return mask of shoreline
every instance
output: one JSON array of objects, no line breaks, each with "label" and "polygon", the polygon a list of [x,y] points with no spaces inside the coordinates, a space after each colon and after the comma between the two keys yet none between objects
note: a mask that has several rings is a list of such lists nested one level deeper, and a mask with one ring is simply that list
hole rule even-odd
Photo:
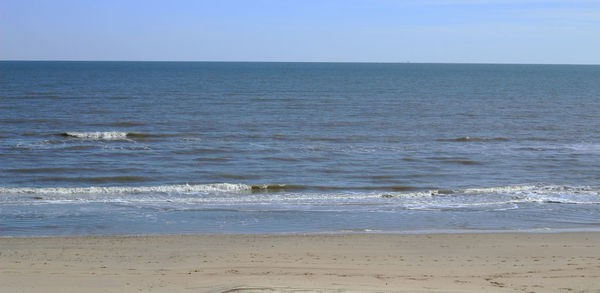
[{"label": "shoreline", "polygon": [[324,232],[268,232],[246,233],[231,232],[215,233],[208,232],[204,233],[177,233],[167,234],[163,233],[121,234],[75,234],[53,235],[20,235],[16,236],[12,235],[4,236],[0,235],[0,239],[28,239],[63,238],[111,237],[165,237],[188,236],[260,236],[318,236],[351,235],[397,235],[401,236],[420,235],[448,235],[461,234],[465,235],[474,234],[558,234],[581,233],[600,233],[600,228],[555,228],[546,227],[542,228],[537,228],[514,230],[500,230],[450,229],[428,230],[388,231],[369,229],[347,229],[338,231]]},{"label": "shoreline", "polygon": [[372,292],[380,291],[409,292],[598,292],[600,282],[600,232],[568,232],[518,233],[387,234],[371,233],[320,234],[242,234],[67,236],[11,238],[0,238],[0,291],[15,292],[104,292],[111,289],[120,292]]}]

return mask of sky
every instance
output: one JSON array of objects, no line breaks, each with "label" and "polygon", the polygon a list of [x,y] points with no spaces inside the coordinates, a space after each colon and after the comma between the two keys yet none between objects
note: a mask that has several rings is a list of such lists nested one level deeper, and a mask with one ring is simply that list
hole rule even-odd
[{"label": "sky", "polygon": [[0,0],[0,60],[65,60],[226,61],[361,62],[504,63],[564,64],[600,64],[600,1],[596,0],[294,0],[57,0]]}]

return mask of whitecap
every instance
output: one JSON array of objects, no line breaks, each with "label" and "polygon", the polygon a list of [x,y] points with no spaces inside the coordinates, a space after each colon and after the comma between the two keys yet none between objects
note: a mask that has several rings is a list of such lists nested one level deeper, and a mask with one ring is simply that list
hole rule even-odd
[{"label": "whitecap", "polygon": [[128,132],[110,131],[103,132],[66,132],[61,135],[65,136],[70,137],[87,140],[123,140],[127,139]]},{"label": "whitecap", "polygon": [[187,184],[181,185],[142,186],[134,187],[121,186],[103,187],[98,187],[94,186],[88,187],[44,187],[40,188],[32,187],[0,187],[0,194],[83,194],[126,194],[149,193],[191,192],[229,192],[252,191],[253,185],[242,184],[222,183],[216,183],[214,184],[205,184],[191,185]]}]

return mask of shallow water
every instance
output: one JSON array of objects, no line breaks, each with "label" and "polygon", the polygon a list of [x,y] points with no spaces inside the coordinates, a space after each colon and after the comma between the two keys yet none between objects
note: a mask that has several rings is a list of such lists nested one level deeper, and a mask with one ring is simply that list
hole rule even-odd
[{"label": "shallow water", "polygon": [[600,66],[528,65],[282,63],[137,62],[0,62],[0,236],[41,235],[203,233],[247,233],[377,231],[385,232],[598,229],[600,224]]}]

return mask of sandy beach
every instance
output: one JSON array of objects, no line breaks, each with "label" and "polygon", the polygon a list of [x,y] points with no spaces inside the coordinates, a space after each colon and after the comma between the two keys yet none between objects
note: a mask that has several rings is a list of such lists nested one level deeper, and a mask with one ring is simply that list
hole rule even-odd
[{"label": "sandy beach", "polygon": [[484,292],[600,292],[600,233],[490,234],[434,234],[412,235],[351,234],[333,235],[203,235],[181,236],[112,236],[28,238],[0,238],[0,292]]}]

